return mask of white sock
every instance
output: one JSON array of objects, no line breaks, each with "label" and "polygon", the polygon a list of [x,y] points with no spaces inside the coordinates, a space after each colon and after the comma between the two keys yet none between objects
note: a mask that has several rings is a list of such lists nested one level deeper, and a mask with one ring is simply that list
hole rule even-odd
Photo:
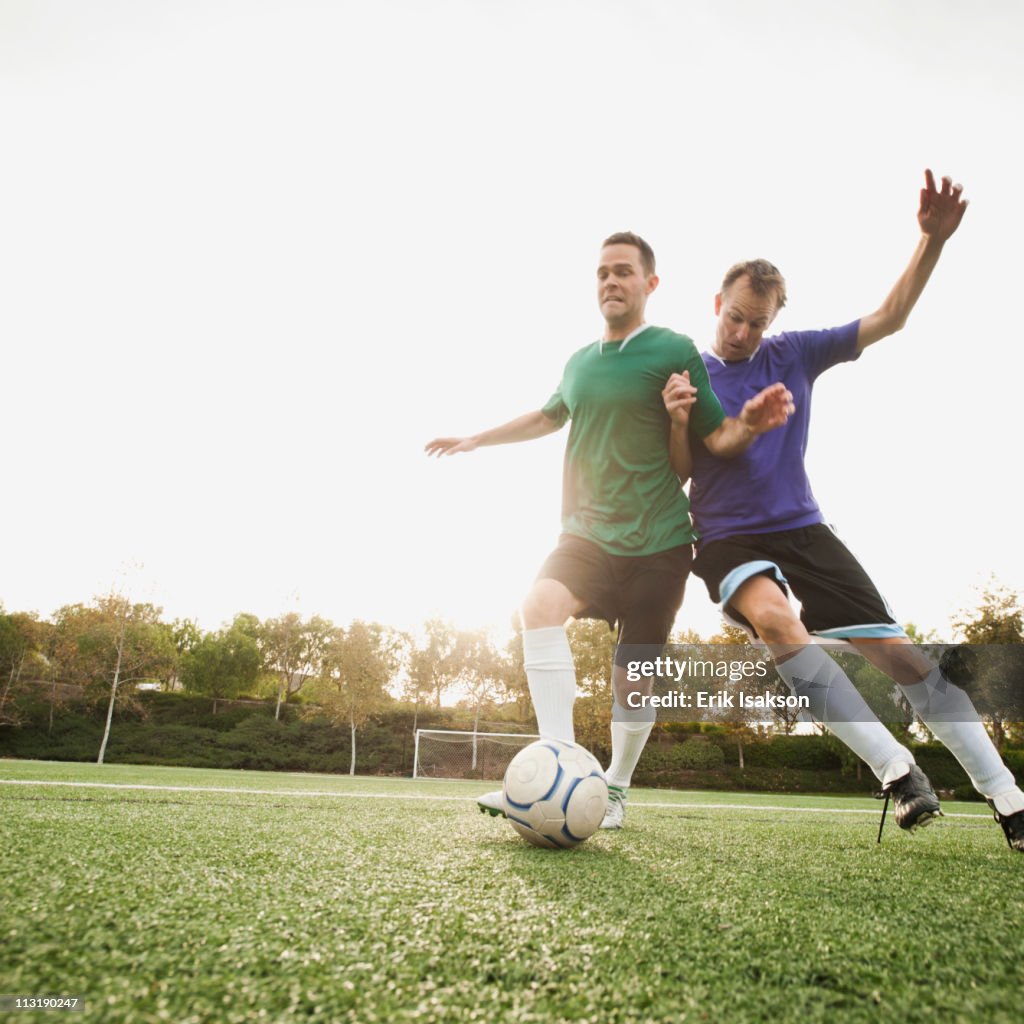
[{"label": "white sock", "polygon": [[1024,796],[988,735],[967,693],[944,677],[937,666],[922,682],[900,687],[917,714],[937,738],[951,751],[968,774],[975,789],[985,797],[996,800],[999,813],[1008,814],[1024,809]]},{"label": "white sock", "polygon": [[838,664],[816,645],[808,644],[793,657],[775,667],[796,695],[809,697],[809,712],[863,760],[882,783],[886,784],[905,775],[908,767],[916,763],[910,751],[898,743],[890,731],[879,721]]},{"label": "white sock", "polygon": [[573,709],[576,687],[575,668],[565,629],[560,626],[527,630],[523,632],[524,663],[540,736],[574,742]]},{"label": "white sock", "polygon": [[628,788],[637,764],[651,732],[656,715],[654,709],[633,709],[623,708],[616,700],[613,706],[611,727],[612,749],[612,757],[611,762],[605,774],[608,784],[624,789]]}]

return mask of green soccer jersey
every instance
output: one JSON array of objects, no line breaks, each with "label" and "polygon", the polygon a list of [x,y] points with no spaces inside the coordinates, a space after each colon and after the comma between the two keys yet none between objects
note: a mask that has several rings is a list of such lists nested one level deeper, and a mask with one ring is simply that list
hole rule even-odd
[{"label": "green soccer jersey", "polygon": [[691,339],[663,328],[646,327],[623,342],[596,342],[576,352],[567,363],[558,389],[541,411],[560,426],[572,419],[564,461],[562,527],[565,532],[589,539],[611,554],[640,557],[694,541],[688,499],[670,465],[668,449],[670,422],[661,393],[670,375],[689,370],[690,381],[698,390],[698,399],[691,411],[691,428],[702,438],[716,429],[726,416],[710,386],[706,367]]}]

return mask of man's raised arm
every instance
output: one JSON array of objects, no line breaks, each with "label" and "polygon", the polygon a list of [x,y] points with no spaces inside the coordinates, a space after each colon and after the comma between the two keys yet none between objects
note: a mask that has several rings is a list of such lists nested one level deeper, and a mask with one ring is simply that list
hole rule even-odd
[{"label": "man's raised arm", "polygon": [[922,236],[910,262],[888,296],[878,310],[860,320],[857,347],[858,352],[877,341],[902,329],[929,279],[947,240],[957,229],[968,204],[961,196],[962,186],[953,184],[949,177],[943,177],[941,189],[937,189],[931,170],[925,170],[926,187],[921,190],[918,218]]},{"label": "man's raised arm", "polygon": [[425,451],[429,456],[434,455],[439,456],[474,451],[477,447],[520,442],[540,438],[561,429],[559,424],[545,415],[540,409],[525,414],[505,424],[468,437],[444,437],[434,439],[425,446]]}]

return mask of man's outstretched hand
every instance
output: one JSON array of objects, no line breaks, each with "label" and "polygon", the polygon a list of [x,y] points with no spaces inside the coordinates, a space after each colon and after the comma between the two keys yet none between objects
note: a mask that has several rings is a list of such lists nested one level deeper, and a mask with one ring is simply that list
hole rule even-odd
[{"label": "man's outstretched hand", "polygon": [[425,452],[429,456],[453,455],[457,453],[470,452],[477,448],[478,444],[475,439],[467,437],[447,437],[434,439],[425,446]]},{"label": "man's outstretched hand", "polygon": [[762,434],[785,424],[795,409],[791,392],[780,381],[764,389],[745,403],[738,418],[745,426],[756,434]]},{"label": "man's outstretched hand", "polygon": [[964,187],[959,184],[954,185],[951,178],[944,176],[941,180],[941,189],[937,188],[931,169],[925,169],[926,187],[921,190],[918,220],[922,233],[942,242],[946,240],[957,230],[968,204],[967,200],[960,198]]}]

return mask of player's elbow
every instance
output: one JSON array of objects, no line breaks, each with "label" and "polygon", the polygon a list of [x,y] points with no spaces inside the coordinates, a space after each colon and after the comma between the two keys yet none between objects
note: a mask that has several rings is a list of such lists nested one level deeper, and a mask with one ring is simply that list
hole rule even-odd
[{"label": "player's elbow", "polygon": [[901,311],[890,314],[882,320],[879,329],[879,338],[885,338],[902,330],[905,326],[909,318],[909,311]]},{"label": "player's elbow", "polygon": [[909,310],[889,309],[884,307],[869,317],[865,317],[861,322],[858,337],[858,347],[862,349],[867,346],[898,332],[904,328],[909,318]]},{"label": "player's elbow", "polygon": [[707,450],[713,455],[720,457],[724,457],[727,446],[723,442],[723,432],[720,427],[719,429],[707,435],[703,438],[703,442]]},{"label": "player's elbow", "polygon": [[725,429],[723,425],[703,438],[704,445],[711,454],[717,457],[728,457],[732,454],[731,449]]}]

